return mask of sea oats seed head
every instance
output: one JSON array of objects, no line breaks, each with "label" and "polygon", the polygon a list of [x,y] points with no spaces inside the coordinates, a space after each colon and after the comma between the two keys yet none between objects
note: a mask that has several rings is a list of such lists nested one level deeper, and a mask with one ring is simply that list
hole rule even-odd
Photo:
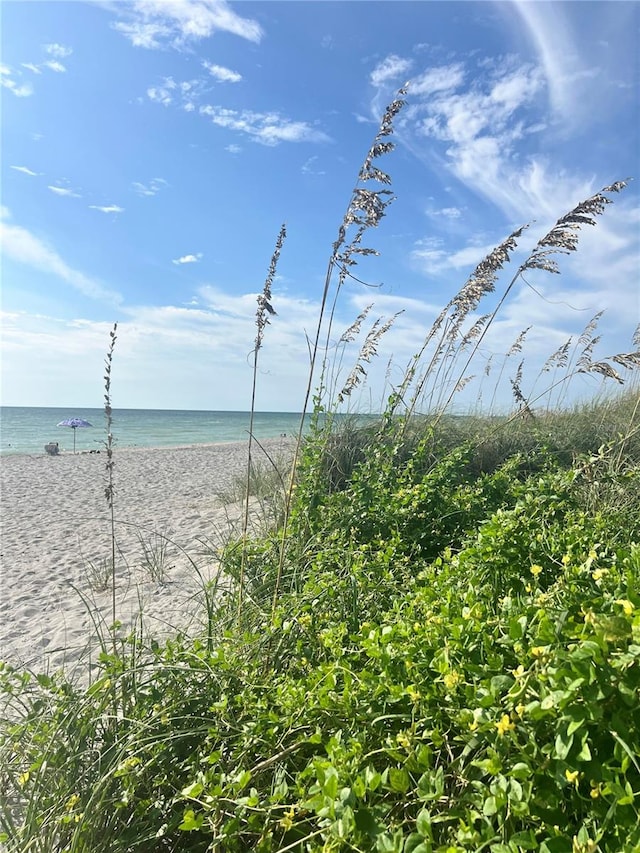
[{"label": "sea oats seed head", "polygon": [[557,254],[569,254],[577,250],[580,228],[584,225],[595,225],[597,220],[593,217],[602,215],[607,205],[613,202],[603,193],[620,192],[626,185],[626,181],[620,181],[604,188],[600,192],[581,202],[567,214],[559,219],[548,233],[540,239],[529,257],[521,267],[521,271],[528,269],[541,269],[553,273],[559,273],[557,262],[550,256]]},{"label": "sea oats seed head", "polygon": [[624,381],[617,371],[606,362],[602,361],[603,362],[593,362],[582,368],[579,368],[578,372],[592,372],[597,373],[609,379],[613,379],[620,384],[624,384]]},{"label": "sea oats seed head", "polygon": [[640,351],[625,353],[620,353],[611,357],[611,360],[619,364],[626,369],[630,370],[634,370],[640,366]]},{"label": "sea oats seed head", "polygon": [[510,348],[507,353],[507,357],[522,351],[523,343],[526,336],[532,327],[531,325],[521,331],[516,339]]},{"label": "sea oats seed head", "polygon": [[257,329],[255,344],[256,353],[261,347],[264,335],[264,331],[269,322],[269,316],[275,316],[276,312],[271,303],[272,297],[271,287],[276,273],[277,265],[286,235],[286,227],[284,223],[280,229],[277,239],[262,293],[258,294],[257,301],[256,323]]}]

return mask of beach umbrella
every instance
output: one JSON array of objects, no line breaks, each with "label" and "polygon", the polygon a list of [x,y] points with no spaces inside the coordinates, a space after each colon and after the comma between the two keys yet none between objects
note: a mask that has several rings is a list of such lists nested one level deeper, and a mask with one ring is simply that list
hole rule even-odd
[{"label": "beach umbrella", "polygon": [[76,429],[81,428],[92,427],[92,424],[86,420],[76,417],[63,420],[56,426],[61,427],[59,426],[69,427],[73,429],[74,442],[74,447],[73,451],[75,455],[76,439]]}]

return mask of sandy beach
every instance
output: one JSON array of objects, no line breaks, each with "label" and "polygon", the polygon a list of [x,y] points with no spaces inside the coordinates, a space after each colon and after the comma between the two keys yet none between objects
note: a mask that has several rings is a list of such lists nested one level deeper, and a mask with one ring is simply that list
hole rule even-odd
[{"label": "sandy beach", "polygon": [[[106,452],[98,453],[5,456],[0,461],[1,560],[0,565],[0,659],[42,671],[82,668],[99,652],[90,611],[107,626],[111,621],[111,590],[100,590],[96,577],[111,558],[110,516],[104,493],[106,481]],[[247,442],[173,448],[116,450],[114,460],[116,537],[117,617],[125,627],[136,624],[142,609],[145,629],[157,637],[191,626],[196,630],[201,614],[198,592],[203,587],[191,559],[206,578],[216,573],[216,550],[242,518],[242,507],[227,502],[236,481],[246,470]],[[286,458],[291,452],[292,440],[270,439],[261,443],[273,458]],[[258,464],[267,459],[255,444],[251,453]]]}]

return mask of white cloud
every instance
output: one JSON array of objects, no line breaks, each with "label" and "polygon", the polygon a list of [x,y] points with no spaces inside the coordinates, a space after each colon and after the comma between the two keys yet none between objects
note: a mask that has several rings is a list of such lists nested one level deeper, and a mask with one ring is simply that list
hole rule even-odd
[{"label": "white cloud", "polygon": [[[430,150],[461,182],[499,207],[511,217],[521,218],[539,214],[539,209],[531,210],[522,187],[517,188],[516,184],[524,180],[528,167],[536,171],[541,166],[533,157],[523,163],[517,143],[527,135],[530,125],[539,123],[539,114],[534,113],[545,85],[540,69],[531,65],[516,65],[511,61],[505,61],[486,72],[476,73],[470,86],[461,87],[467,75],[461,71],[449,77],[450,83],[457,76],[459,83],[456,88],[426,95],[406,111],[403,128],[433,142]],[[414,150],[425,143],[418,140],[414,144]],[[439,150],[437,143],[445,143]]]},{"label": "white cloud", "polygon": [[43,66],[48,68],[53,71],[57,73],[62,73],[66,72],[66,68],[63,64],[56,60],[50,60],[43,63]]},{"label": "white cloud", "polygon": [[40,74],[42,73],[40,67],[32,63],[21,63],[22,67],[26,68],[36,74]]},{"label": "white cloud", "polygon": [[327,173],[321,169],[316,169],[314,164],[317,162],[319,156],[315,155],[308,158],[302,166],[300,171],[304,174],[323,175]]},{"label": "white cloud", "polygon": [[27,97],[33,94],[33,86],[29,82],[20,84],[14,79],[12,69],[8,66],[4,65],[0,65],[0,86],[8,89],[17,97]]},{"label": "white cloud", "polygon": [[56,251],[48,246],[41,240],[23,227],[2,222],[0,226],[1,243],[3,253],[13,260],[58,277],[68,283],[80,292],[89,297],[115,304],[119,304],[123,298],[117,293],[104,288],[101,284],[71,267],[58,255]]},{"label": "white cloud", "polygon": [[149,99],[157,103],[160,103],[165,106],[169,106],[173,101],[173,91],[176,87],[176,85],[172,78],[165,78],[165,82],[163,86],[151,87],[147,88],[147,95]]},{"label": "white cloud", "polygon": [[57,58],[62,59],[67,57],[71,55],[73,51],[71,48],[62,45],[57,43],[51,43],[43,46],[46,53]]},{"label": "white cloud", "polygon": [[247,110],[238,111],[217,106],[206,105],[200,108],[200,114],[208,116],[215,125],[246,134],[259,143],[269,146],[275,146],[282,142],[325,141],[329,138],[321,131],[314,128],[306,122],[290,120],[274,112],[268,113],[260,113]]},{"label": "white cloud", "polygon": [[465,76],[465,70],[462,63],[455,63],[450,65],[430,68],[426,70],[421,74],[416,77],[411,79],[409,83],[409,88],[412,98],[421,95],[430,95],[436,92],[448,91],[457,88],[463,83]]},{"label": "white cloud", "polygon": [[462,209],[455,207],[443,207],[445,208],[429,210],[426,213],[431,217],[442,217],[453,220],[458,219],[462,216]]},{"label": "white cloud", "polygon": [[147,95],[149,99],[168,107],[171,103],[181,104],[182,108],[189,112],[194,110],[197,101],[204,90],[204,83],[200,80],[196,80],[177,82],[171,77],[164,77],[161,85],[150,87],[147,90]]},{"label": "white cloud", "polygon": [[161,178],[154,178],[146,185],[140,182],[134,182],[132,186],[135,192],[139,195],[145,197],[150,197],[155,195],[162,189],[168,185],[167,181]]},{"label": "white cloud", "polygon": [[454,251],[443,248],[443,241],[439,238],[430,237],[416,241],[415,247],[411,253],[411,259],[422,272],[429,275],[436,275],[447,270],[467,270],[471,272],[479,262],[491,252],[500,241],[500,237],[495,243],[481,245],[473,244]]},{"label": "white cloud", "polygon": [[400,82],[399,78],[406,76],[412,64],[411,60],[402,58],[396,55],[391,54],[378,64],[371,73],[370,80],[371,84],[377,87],[393,82],[405,83],[404,78]]},{"label": "white cloud", "polygon": [[78,198],[82,196],[69,188],[51,185],[47,187],[51,191],[60,196]]},{"label": "white cloud", "polygon": [[234,83],[242,81],[242,75],[232,70],[222,66],[210,63],[205,60],[202,67],[206,68],[210,75],[215,78],[219,82],[229,82]]},{"label": "white cloud", "polygon": [[173,264],[178,265],[198,262],[203,256],[202,252],[195,254],[188,254],[173,260],[172,261]]},{"label": "white cloud", "polygon": [[103,213],[108,214],[114,213],[116,214],[124,212],[124,208],[114,204],[106,206],[90,205],[89,204],[89,208],[92,209],[97,210]]},{"label": "white cloud", "polygon": [[242,151],[242,147],[236,144],[231,144],[227,146],[226,145],[225,150],[234,155],[239,153]]},{"label": "white cloud", "polygon": [[10,168],[30,176],[38,176],[43,173],[37,173],[33,171],[27,167],[23,166],[19,166],[12,165]]},{"label": "white cloud", "polygon": [[211,36],[218,31],[227,32],[256,43],[260,42],[263,32],[259,24],[254,20],[242,17],[232,10],[225,0],[136,0],[120,14],[125,19],[116,23],[115,28],[131,41],[134,46],[150,49],[159,48],[166,44],[179,49],[191,41],[198,41]]}]

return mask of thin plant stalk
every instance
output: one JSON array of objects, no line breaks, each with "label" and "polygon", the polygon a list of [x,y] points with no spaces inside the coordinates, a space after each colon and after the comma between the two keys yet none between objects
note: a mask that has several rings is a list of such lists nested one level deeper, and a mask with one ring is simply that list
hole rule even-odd
[{"label": "thin plant stalk", "polygon": [[247,541],[249,518],[249,499],[251,475],[253,433],[259,352],[262,346],[265,328],[269,323],[269,316],[274,316],[276,312],[271,303],[272,297],[271,290],[281,252],[286,236],[286,225],[282,224],[277,239],[262,293],[258,297],[258,308],[256,314],[256,323],[257,329],[253,354],[253,367],[249,433],[247,470],[246,475],[246,487],[242,535],[243,546],[242,550],[238,602],[238,609],[242,604],[244,589],[244,577],[246,565]]},{"label": "thin plant stalk", "polygon": [[116,543],[114,505],[114,470],[115,462],[113,456],[113,446],[111,392],[111,374],[113,355],[116,339],[117,323],[115,323],[113,329],[110,333],[110,342],[105,362],[105,373],[104,377],[105,385],[104,404],[106,439],[105,444],[107,457],[106,468],[106,478],[105,495],[109,511],[110,521],[111,561],[111,598],[112,636],[114,655],[116,651],[116,579],[115,575],[116,555]]},{"label": "thin plant stalk", "polygon": [[[286,535],[290,513],[296,469],[300,455],[306,417],[313,386],[317,358],[331,286],[336,268],[340,268],[340,276],[327,330],[327,341],[330,332],[338,294],[346,276],[348,266],[355,264],[354,255],[375,253],[374,250],[363,248],[360,244],[365,228],[376,226],[384,214],[384,210],[391,201],[382,199],[390,192],[386,190],[371,191],[357,186],[353,191],[330,255],[325,276],[316,328],[310,347],[310,359],[307,384],[303,401],[301,416],[294,451],[288,488],[285,495],[284,513],[277,575],[273,593],[272,614],[274,614],[279,594],[285,557]],[[390,184],[390,177],[372,165],[375,159],[393,150],[394,144],[386,139],[393,131],[393,120],[405,104],[403,97],[408,90],[404,87],[398,90],[398,97],[387,107],[376,135],[358,175],[358,181],[375,180],[383,184]],[[357,232],[351,243],[347,244],[347,231],[351,225],[357,225]],[[326,365],[326,352],[318,395],[321,400]]]}]

